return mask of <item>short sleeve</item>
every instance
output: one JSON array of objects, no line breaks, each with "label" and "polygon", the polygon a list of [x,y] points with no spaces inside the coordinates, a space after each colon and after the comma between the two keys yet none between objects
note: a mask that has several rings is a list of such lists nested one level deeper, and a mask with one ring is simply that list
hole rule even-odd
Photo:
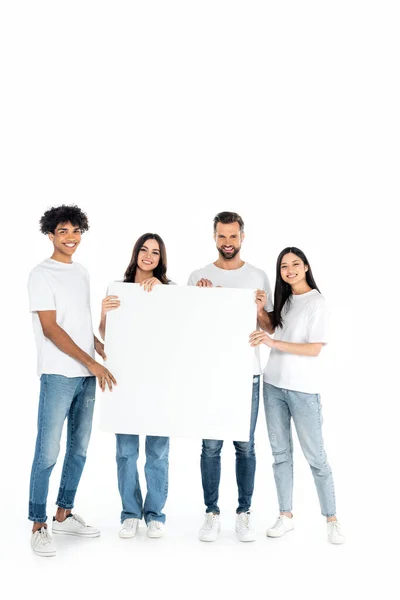
[{"label": "short sleeve", "polygon": [[308,343],[320,343],[327,344],[329,340],[328,339],[328,312],[326,308],[325,304],[319,304],[309,313],[308,328]]},{"label": "short sleeve", "polygon": [[196,271],[193,271],[189,277],[187,285],[190,286],[195,286],[198,280],[196,275]]},{"label": "short sleeve", "polygon": [[54,294],[43,273],[33,270],[30,275],[28,282],[29,306],[30,313],[31,312],[50,310],[56,310],[56,307]]},{"label": "short sleeve", "polygon": [[268,277],[265,272],[264,275],[264,292],[265,290],[267,296],[267,300],[266,304],[264,308],[267,312],[271,312],[273,311],[273,307],[272,294],[271,288]]}]

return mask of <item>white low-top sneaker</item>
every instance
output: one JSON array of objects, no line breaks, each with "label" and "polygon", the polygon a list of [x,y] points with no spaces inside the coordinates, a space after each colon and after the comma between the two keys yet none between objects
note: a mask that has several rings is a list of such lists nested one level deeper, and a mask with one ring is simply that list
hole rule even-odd
[{"label": "white low-top sneaker", "polygon": [[147,524],[147,533],[148,537],[153,538],[160,538],[164,536],[164,525],[162,522],[153,520]]},{"label": "white low-top sneaker", "polygon": [[64,521],[60,522],[53,517],[52,530],[52,534],[58,534],[71,535],[83,537],[91,537],[91,538],[100,536],[100,531],[96,528],[92,526],[87,525],[83,519],[79,515],[75,514],[70,514]]},{"label": "white low-top sneaker", "polygon": [[256,535],[254,527],[253,527],[251,518],[250,511],[237,514],[235,528],[238,539],[242,542],[251,542],[256,540]]},{"label": "white low-top sneaker", "polygon": [[31,535],[31,546],[33,550],[37,555],[45,557],[51,557],[56,555],[56,548],[53,541],[51,536],[46,528],[43,527]]},{"label": "white low-top sneaker", "polygon": [[328,541],[333,544],[342,544],[345,542],[345,538],[341,531],[340,525],[338,521],[329,521],[331,522],[327,522],[327,527]]},{"label": "white low-top sneaker", "polygon": [[290,518],[285,515],[280,515],[273,526],[266,531],[266,535],[269,537],[282,537],[286,533],[294,529],[294,518]]},{"label": "white low-top sneaker", "polygon": [[123,521],[122,526],[119,532],[119,536],[122,538],[130,538],[135,537],[137,532],[139,520],[138,518],[128,518]]},{"label": "white low-top sneaker", "polygon": [[220,529],[220,515],[209,512],[211,513],[206,513],[204,522],[202,528],[200,529],[199,536],[200,541],[211,542],[216,540]]}]

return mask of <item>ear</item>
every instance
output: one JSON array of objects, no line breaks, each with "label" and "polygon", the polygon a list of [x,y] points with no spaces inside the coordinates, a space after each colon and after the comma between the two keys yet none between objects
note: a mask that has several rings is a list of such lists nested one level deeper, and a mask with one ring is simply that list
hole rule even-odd
[{"label": "ear", "polygon": [[52,241],[54,241],[54,235],[53,233],[49,233],[48,236],[48,238]]},{"label": "ear", "polygon": [[241,234],[241,239],[242,243],[245,238],[245,234],[243,231]]},{"label": "ear", "polygon": [[308,265],[305,265],[305,271],[308,271],[309,268]]}]

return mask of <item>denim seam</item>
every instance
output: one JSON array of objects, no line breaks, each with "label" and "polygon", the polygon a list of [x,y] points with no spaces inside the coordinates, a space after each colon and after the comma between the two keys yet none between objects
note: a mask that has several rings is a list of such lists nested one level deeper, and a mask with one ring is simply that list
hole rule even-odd
[{"label": "denim seam", "polygon": [[[39,456],[42,461],[43,440],[46,430],[46,426],[47,424],[43,416],[47,413],[44,410],[42,414],[43,422],[41,425],[38,421],[38,432],[39,452]],[[30,495],[32,504],[35,504],[35,500],[33,492],[35,488],[36,482],[37,474],[39,467],[40,462],[39,459],[36,463],[34,472],[32,475],[31,493]],[[47,377],[44,377],[43,382],[43,404],[46,400],[47,388]],[[45,519],[43,521],[39,521],[35,520],[37,522],[45,522],[47,519],[47,515],[45,515]],[[39,413],[40,411],[40,405],[41,397],[39,400]],[[37,420],[39,421],[40,416]]]},{"label": "denim seam", "polygon": [[[67,459],[64,466],[61,479],[59,492],[65,493],[64,492],[64,487],[68,472],[71,458],[71,449],[74,438],[74,403],[76,394],[72,401],[70,407],[68,415],[68,428],[71,419],[71,433],[68,440],[68,444],[66,454]],[[60,500],[61,496],[59,493],[57,500],[57,505],[62,508],[69,509],[73,508],[73,505],[65,505],[71,503],[66,503]]]},{"label": "denim seam", "polygon": [[[292,486],[290,492],[290,502],[292,508],[293,505],[293,488],[294,474],[293,453],[293,442],[292,431],[291,422],[292,416],[289,409],[290,416],[289,423],[289,446],[290,454],[291,474]],[[290,508],[290,511],[283,511],[286,512],[290,512],[291,510]]]},{"label": "denim seam", "polygon": [[[323,462],[324,454],[324,449],[322,439],[322,432],[321,411],[321,407],[318,393],[317,395],[318,405],[318,418],[320,433],[321,434],[320,441],[320,452],[321,462]],[[336,513],[336,503],[335,493],[333,485],[332,472],[330,475],[330,480],[332,495],[333,505],[335,509]],[[335,513],[329,514],[325,514],[321,511],[323,516],[328,517],[335,516]],[[325,458],[325,464],[327,461],[325,456]]]}]

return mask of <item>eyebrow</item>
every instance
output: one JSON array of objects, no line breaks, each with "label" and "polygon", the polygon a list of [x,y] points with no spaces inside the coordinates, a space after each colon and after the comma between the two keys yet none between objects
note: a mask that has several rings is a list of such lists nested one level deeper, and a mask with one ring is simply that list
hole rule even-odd
[{"label": "eyebrow", "polygon": [[[145,245],[144,245],[140,248],[143,249],[149,250],[147,246]],[[160,252],[160,250],[158,249],[154,249],[150,251],[154,252]]]}]

